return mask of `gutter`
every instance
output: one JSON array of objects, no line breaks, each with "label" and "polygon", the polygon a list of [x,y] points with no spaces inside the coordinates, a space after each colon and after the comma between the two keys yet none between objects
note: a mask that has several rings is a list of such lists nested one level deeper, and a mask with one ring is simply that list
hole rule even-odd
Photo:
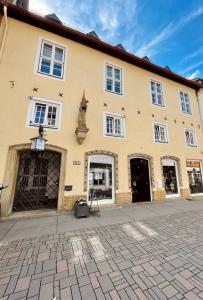
[{"label": "gutter", "polygon": [[0,47],[0,64],[2,59],[4,47],[5,45],[6,37],[8,29],[8,24],[7,11],[7,7],[5,6],[3,6],[3,11],[5,22],[4,30],[3,32],[3,36]]}]

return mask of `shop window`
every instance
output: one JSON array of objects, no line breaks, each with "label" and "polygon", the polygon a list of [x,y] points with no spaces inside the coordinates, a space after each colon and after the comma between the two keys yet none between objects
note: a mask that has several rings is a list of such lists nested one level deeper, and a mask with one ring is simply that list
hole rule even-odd
[{"label": "shop window", "polygon": [[189,181],[189,185],[191,193],[191,194],[202,193],[203,193],[202,175],[201,170],[200,162],[198,161],[188,161],[186,162],[188,177]]},{"label": "shop window", "polygon": [[177,166],[175,161],[174,160],[166,159],[162,161],[163,176],[164,180],[164,184],[166,195],[171,195],[178,194],[178,187],[177,170]]}]

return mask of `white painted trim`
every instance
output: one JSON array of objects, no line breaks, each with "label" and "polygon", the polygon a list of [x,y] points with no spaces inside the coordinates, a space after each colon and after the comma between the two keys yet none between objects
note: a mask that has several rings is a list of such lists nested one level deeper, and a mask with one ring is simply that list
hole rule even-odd
[{"label": "white painted trim", "polygon": [[[120,66],[115,64],[108,61],[103,61],[103,91],[106,93],[110,93],[117,96],[123,97],[124,95],[124,76],[123,67]],[[121,92],[120,94],[115,92],[106,90],[106,67],[107,65],[117,68],[121,70]]]},{"label": "white painted trim", "polygon": [[[193,112],[192,114],[192,109],[191,100],[190,93],[185,91],[181,89],[178,89],[179,95],[180,111],[184,114],[191,116],[192,116]],[[182,111],[181,98],[180,94],[181,92],[187,94],[188,96],[190,108],[191,113],[190,111],[190,113]]]},{"label": "white painted trim", "polygon": [[61,129],[62,113],[63,103],[59,101],[49,100],[51,99],[46,99],[38,97],[33,97],[31,96],[29,100],[28,113],[27,112],[26,127],[29,128],[35,128],[40,126],[33,124],[34,125],[30,125],[30,121],[34,113],[34,108],[36,103],[38,102],[46,105],[51,104],[57,105],[59,107],[57,119],[57,127],[45,126],[43,127],[47,130],[55,131],[59,131]]},{"label": "white painted trim", "polygon": [[[177,164],[176,160],[172,159],[166,159],[175,163],[175,167],[176,177],[177,185],[178,193],[174,194],[169,194],[167,195],[166,193],[166,198],[171,198],[180,197],[180,189],[179,176],[178,171]],[[164,159],[161,160],[162,168],[162,174],[163,172],[163,166],[162,162]],[[164,189],[165,191],[165,186]]]},{"label": "white painted trim", "polygon": [[[117,114],[118,113],[113,113],[105,111],[103,113],[103,137],[112,138],[120,139],[124,139],[126,138],[126,134],[125,119],[125,115]],[[109,135],[106,134],[106,116],[119,117],[121,120],[122,118],[122,124],[123,136]]]},{"label": "white painted trim", "polygon": [[[188,128],[184,128],[184,133],[185,143],[187,147],[193,148],[197,148],[198,147],[197,140],[196,130]],[[188,145],[187,142],[185,131],[190,131],[194,133],[195,141],[195,145]]]},{"label": "white painted trim", "polygon": [[[90,161],[91,157],[96,156],[103,156],[110,157],[112,160],[112,199],[108,200],[108,199],[99,200],[98,203],[102,205],[105,204],[110,204],[110,205],[115,203],[115,160],[113,156],[104,154],[91,154],[93,155],[88,155],[88,165],[87,182],[87,198],[88,204],[90,204],[89,197],[89,181],[90,165]],[[94,205],[94,200],[93,203]],[[97,202],[96,200],[95,202]]]},{"label": "white painted trim", "polygon": [[[152,121],[152,125],[153,139],[153,143],[156,144],[162,144],[164,145],[167,144],[165,145],[169,144],[169,136],[168,125],[164,123],[156,122]],[[156,141],[155,138],[154,125],[162,126],[166,128],[166,136],[167,140],[166,142]]]},{"label": "white painted trim", "polygon": [[[166,108],[166,98],[164,89],[164,85],[163,82],[154,78],[150,77],[149,80],[148,85],[149,83],[149,96],[150,104],[154,107],[158,107],[167,109]],[[153,81],[157,83],[161,84],[162,93],[163,105],[156,104],[155,105],[152,101],[151,83],[151,81]]]},{"label": "white painted trim", "polygon": [[[62,81],[66,81],[67,63],[68,47],[57,42],[43,37],[40,37],[38,40],[36,56],[34,66],[34,74],[46,78]],[[38,71],[39,67],[39,63],[41,51],[42,44],[43,42],[47,42],[49,44],[54,44],[55,46],[59,46],[59,47],[64,49],[64,55],[63,72],[63,77],[61,78],[46,74],[42,73],[41,73]]]}]

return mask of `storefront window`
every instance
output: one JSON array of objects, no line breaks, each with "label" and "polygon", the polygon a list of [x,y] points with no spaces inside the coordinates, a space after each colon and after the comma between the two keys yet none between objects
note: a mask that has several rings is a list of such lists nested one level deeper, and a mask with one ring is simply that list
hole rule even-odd
[{"label": "storefront window", "polygon": [[187,161],[186,163],[188,176],[189,180],[189,185],[191,193],[192,194],[198,193],[202,193],[203,192],[202,177],[201,173],[200,162],[196,161]]},{"label": "storefront window", "polygon": [[89,200],[91,200],[91,198],[95,198],[101,201],[103,200],[103,201],[107,200],[107,204],[108,202],[113,200],[113,159],[109,157],[100,155],[95,155],[90,157],[89,162],[89,176],[88,174],[89,182]]}]

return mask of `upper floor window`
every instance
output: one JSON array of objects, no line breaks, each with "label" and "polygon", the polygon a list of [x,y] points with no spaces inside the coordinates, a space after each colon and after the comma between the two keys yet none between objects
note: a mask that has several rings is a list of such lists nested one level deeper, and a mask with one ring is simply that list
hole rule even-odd
[{"label": "upper floor window", "polygon": [[162,84],[159,82],[152,80],[150,81],[151,93],[152,103],[160,106],[164,106],[163,93],[162,88]]},{"label": "upper floor window", "polygon": [[55,128],[55,129],[59,128],[59,122],[61,111],[61,104],[59,103],[46,101],[41,99],[34,98],[30,101],[29,114],[28,118],[29,124],[29,126],[37,126],[42,125],[45,127]]},{"label": "upper floor window", "polygon": [[182,112],[186,113],[191,114],[191,107],[189,98],[189,94],[181,91],[180,93],[181,105]]},{"label": "upper floor window", "polygon": [[167,143],[168,141],[167,133],[167,129],[166,125],[160,124],[154,124],[154,138],[155,142]]},{"label": "upper floor window", "polygon": [[42,40],[42,41],[39,60],[38,65],[38,72],[44,74],[58,78],[63,78],[64,73],[65,53],[65,48],[62,47],[44,40]]},{"label": "upper floor window", "polygon": [[105,70],[105,89],[108,91],[113,92],[118,94],[122,94],[122,71],[120,68],[107,64],[106,63]]},{"label": "upper floor window", "polygon": [[185,129],[185,133],[186,143],[188,146],[192,146],[193,147],[197,146],[196,134],[195,131],[187,129]]},{"label": "upper floor window", "polygon": [[105,135],[108,136],[124,137],[124,117],[119,115],[116,115],[105,113],[104,121]]}]

